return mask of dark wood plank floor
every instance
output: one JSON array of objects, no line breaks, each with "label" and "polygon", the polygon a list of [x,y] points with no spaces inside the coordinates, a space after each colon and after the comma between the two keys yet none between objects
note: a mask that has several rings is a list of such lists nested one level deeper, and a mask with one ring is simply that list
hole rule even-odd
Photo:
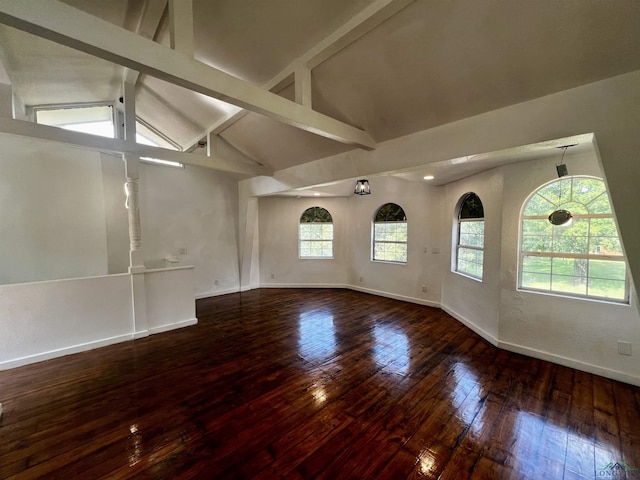
[{"label": "dark wood plank floor", "polygon": [[93,479],[105,478],[202,479],[246,478],[399,479],[411,478],[470,479],[572,479],[615,478],[616,472],[640,479],[640,388],[496,349],[440,310],[344,290],[264,289],[198,301],[199,325],[0,373],[0,400],[5,408],[0,424],[0,478]]}]

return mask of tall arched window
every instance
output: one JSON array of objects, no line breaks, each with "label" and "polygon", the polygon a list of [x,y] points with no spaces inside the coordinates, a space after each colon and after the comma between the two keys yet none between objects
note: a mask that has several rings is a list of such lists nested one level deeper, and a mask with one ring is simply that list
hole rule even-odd
[{"label": "tall arched window", "polygon": [[372,259],[375,261],[382,261],[400,263],[407,263],[407,219],[404,211],[399,205],[392,203],[387,203],[379,208],[374,218],[373,231],[373,250]]},{"label": "tall arched window", "polygon": [[[534,192],[525,203],[522,211],[520,265],[520,285],[522,289],[550,292],[566,295],[625,302],[628,298],[626,266],[616,225],[604,182],[600,179],[589,177],[564,177],[545,185]],[[562,225],[552,224],[551,219],[561,219]]]},{"label": "tall arched window", "polygon": [[475,193],[471,192],[464,195],[460,200],[458,208],[457,242],[455,253],[455,271],[475,278],[482,279],[483,275],[484,245],[484,212],[483,205],[479,197]]},{"label": "tall arched window", "polygon": [[299,258],[322,259],[333,258],[333,223],[331,214],[325,209],[321,207],[315,206],[304,211],[300,218],[299,233]]}]

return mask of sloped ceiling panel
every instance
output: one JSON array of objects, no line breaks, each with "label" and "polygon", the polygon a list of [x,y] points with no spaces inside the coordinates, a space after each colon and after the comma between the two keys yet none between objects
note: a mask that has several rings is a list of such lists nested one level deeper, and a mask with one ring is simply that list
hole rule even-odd
[{"label": "sloped ceiling panel", "polygon": [[379,141],[393,138],[640,68],[640,2],[633,0],[606,2],[575,0],[558,1],[552,0],[492,2],[434,0],[414,2],[382,25],[313,70],[314,109],[365,129]]},{"label": "sloped ceiling panel", "polygon": [[374,0],[241,0],[193,0],[195,55],[197,59],[257,85],[261,85],[368,5]]},{"label": "sloped ceiling panel", "polygon": [[26,106],[51,104],[105,101],[114,101],[120,93],[123,68],[105,61],[96,59],[91,56],[4,26],[0,26],[0,46],[3,62],[15,91]]}]

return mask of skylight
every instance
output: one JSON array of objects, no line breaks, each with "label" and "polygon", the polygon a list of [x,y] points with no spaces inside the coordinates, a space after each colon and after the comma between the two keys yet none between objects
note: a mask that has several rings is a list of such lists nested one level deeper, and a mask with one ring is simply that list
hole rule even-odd
[{"label": "skylight", "polygon": [[39,108],[35,109],[36,121],[37,123],[110,138],[115,138],[115,134],[113,118],[113,109],[112,105],[91,105],[89,106],[75,106],[51,108]]}]

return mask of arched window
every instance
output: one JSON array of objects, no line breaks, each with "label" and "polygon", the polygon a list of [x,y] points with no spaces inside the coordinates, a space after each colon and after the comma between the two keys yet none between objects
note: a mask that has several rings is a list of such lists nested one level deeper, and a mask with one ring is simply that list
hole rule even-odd
[{"label": "arched window", "polygon": [[[524,204],[521,217],[520,288],[566,295],[626,302],[628,297],[626,266],[616,225],[604,182],[600,179],[588,177],[564,177],[545,185],[534,192]],[[553,218],[556,224],[550,223]]]},{"label": "arched window", "polygon": [[299,258],[323,259],[333,258],[333,223],[331,214],[325,209],[321,207],[315,206],[304,211],[300,218],[299,233]]},{"label": "arched window", "polygon": [[471,192],[464,195],[460,200],[458,210],[457,241],[455,253],[455,271],[462,274],[471,276],[482,280],[483,274],[484,244],[484,211],[482,203],[480,199],[476,194]]},{"label": "arched window", "polygon": [[407,219],[404,211],[399,205],[392,203],[387,203],[379,208],[374,218],[373,231],[373,250],[372,259],[375,261],[381,261],[401,263],[407,263]]}]

